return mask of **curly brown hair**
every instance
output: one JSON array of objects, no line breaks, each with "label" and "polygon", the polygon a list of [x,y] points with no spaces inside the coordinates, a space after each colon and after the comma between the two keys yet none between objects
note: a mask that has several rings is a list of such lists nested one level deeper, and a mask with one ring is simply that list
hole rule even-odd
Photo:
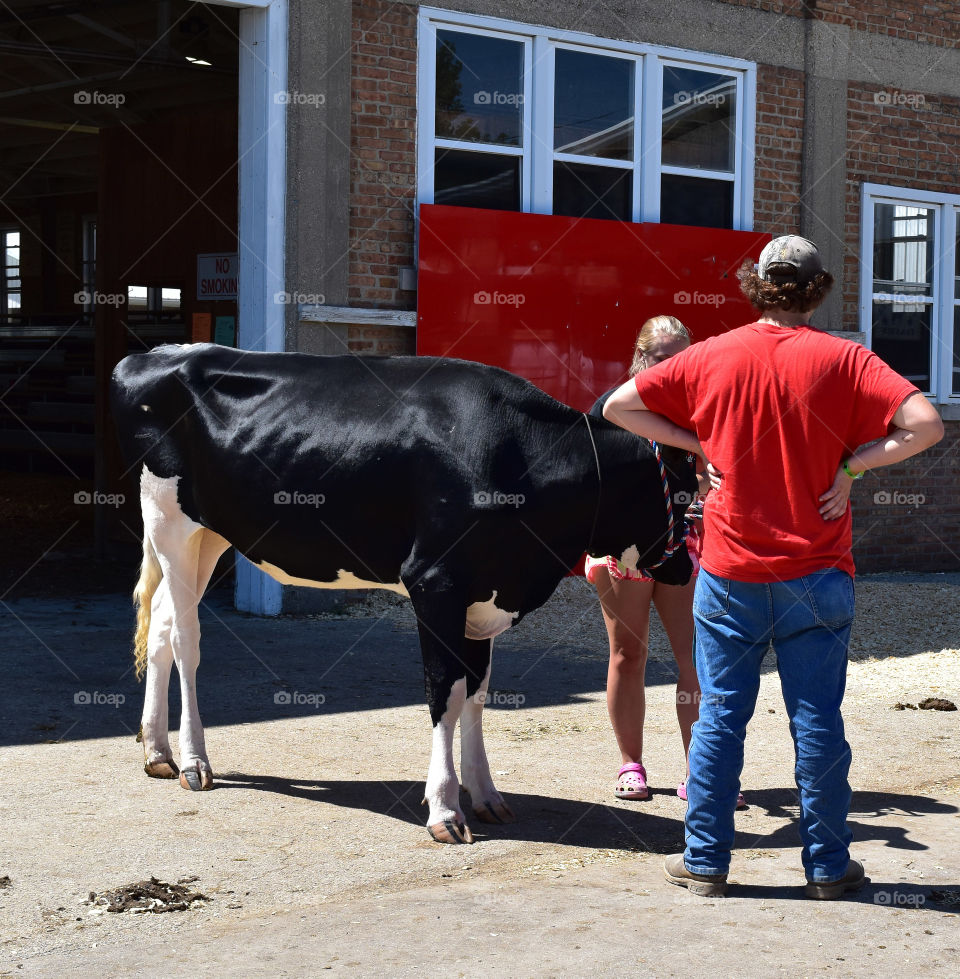
[{"label": "curly brown hair", "polygon": [[737,273],[740,284],[741,291],[755,309],[761,312],[774,308],[792,312],[810,312],[817,308],[824,300],[834,284],[834,278],[829,272],[823,271],[818,272],[807,282],[802,284],[791,282],[777,283],[765,281],[756,273],[753,262],[748,259],[744,261]]}]

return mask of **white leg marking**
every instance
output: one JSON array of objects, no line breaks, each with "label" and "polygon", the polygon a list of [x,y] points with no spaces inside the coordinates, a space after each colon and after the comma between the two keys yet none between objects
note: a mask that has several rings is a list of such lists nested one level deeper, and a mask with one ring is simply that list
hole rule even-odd
[{"label": "white leg marking", "polygon": [[426,785],[425,799],[429,805],[428,827],[450,820],[461,825],[466,822],[459,804],[459,783],[453,762],[453,742],[454,730],[464,706],[466,689],[466,677],[454,682],[449,696],[446,709],[439,723],[433,727],[432,750]]},{"label": "white leg marking", "polygon": [[151,601],[151,616],[148,640],[148,654],[145,684],[145,696],[141,727],[146,768],[173,760],[169,742],[168,701],[169,680],[173,663],[173,650],[170,638],[171,622],[165,617],[163,607],[169,604],[166,594],[167,582],[162,579]]},{"label": "white leg marking", "polygon": [[466,700],[460,724],[461,756],[461,773],[463,786],[470,794],[475,813],[480,820],[486,822],[508,822],[514,819],[513,813],[493,783],[483,737],[482,719],[492,668],[493,638],[490,642],[490,662],[483,680],[477,692]]},{"label": "white leg marking", "polygon": [[[207,531],[184,514],[177,499],[178,477],[158,478],[145,468],[141,478],[141,493],[145,530],[149,535],[163,572],[163,584],[157,590],[153,607],[148,652],[148,672],[153,671],[153,679],[148,674],[148,691],[151,720],[159,720],[163,709],[157,707],[167,655],[165,648],[169,644],[180,675],[182,707],[180,734],[181,770],[190,769],[198,773],[204,787],[210,787],[212,776],[196,697],[196,672],[199,661],[198,583],[201,577],[201,544]],[[216,547],[211,544],[207,548],[205,567],[210,567],[209,559]]]}]

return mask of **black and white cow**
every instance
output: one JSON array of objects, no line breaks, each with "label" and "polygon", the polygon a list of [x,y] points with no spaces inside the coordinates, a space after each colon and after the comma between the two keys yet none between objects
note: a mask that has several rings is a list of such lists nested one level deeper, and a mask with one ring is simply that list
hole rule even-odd
[{"label": "black and white cow", "polygon": [[[125,358],[114,371],[110,396],[122,448],[130,467],[141,465],[144,562],[134,596],[139,604],[136,646],[137,667],[147,673],[142,735],[147,774],[171,778],[178,774],[169,745],[167,695],[171,666],[176,661],[181,683],[180,782],[186,788],[209,788],[213,782],[195,695],[199,642],[198,605],[219,557],[231,545],[280,582],[323,587],[383,587],[410,596],[417,618],[434,739],[425,791],[430,835],[442,842],[472,841],[459,801],[452,746],[455,725],[461,717],[461,778],[480,821],[505,822],[514,816],[493,783],[482,739],[481,714],[490,677],[492,639],[544,603],[583,553],[618,556],[631,568],[656,566],[678,534],[685,503],[697,489],[689,456],[664,448],[676,527],[669,533],[661,470],[648,443],[607,422],[566,407],[515,375],[489,366],[450,359],[403,357],[321,357],[295,353],[252,353],[210,344],[167,346]],[[692,572],[685,546],[653,571],[658,580],[682,585]]]}]

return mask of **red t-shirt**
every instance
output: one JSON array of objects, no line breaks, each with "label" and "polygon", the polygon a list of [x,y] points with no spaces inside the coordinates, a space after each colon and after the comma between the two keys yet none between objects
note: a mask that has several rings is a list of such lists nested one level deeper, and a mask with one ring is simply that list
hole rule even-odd
[{"label": "red t-shirt", "polygon": [[831,487],[840,463],[861,445],[885,436],[897,408],[918,389],[861,345],[806,326],[791,328],[756,322],[704,341],[636,375],[634,383],[645,407],[696,433],[709,461],[723,474],[721,489],[710,493],[705,507],[702,564],[708,572],[734,580],[758,582],[789,580],[833,566],[854,574],[851,550],[852,518],[849,504],[843,517],[827,522],[819,513],[819,497]]}]

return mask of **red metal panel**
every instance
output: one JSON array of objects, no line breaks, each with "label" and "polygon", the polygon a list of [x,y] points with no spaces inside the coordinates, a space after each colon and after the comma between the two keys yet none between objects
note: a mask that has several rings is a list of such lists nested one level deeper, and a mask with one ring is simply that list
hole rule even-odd
[{"label": "red metal panel", "polygon": [[601,393],[625,379],[637,332],[647,318],[662,313],[676,315],[699,341],[757,318],[740,292],[735,272],[745,258],[757,260],[769,234],[654,224],[637,224],[424,204],[420,211],[417,354],[456,357],[500,366],[529,379],[558,400],[585,411]]}]

